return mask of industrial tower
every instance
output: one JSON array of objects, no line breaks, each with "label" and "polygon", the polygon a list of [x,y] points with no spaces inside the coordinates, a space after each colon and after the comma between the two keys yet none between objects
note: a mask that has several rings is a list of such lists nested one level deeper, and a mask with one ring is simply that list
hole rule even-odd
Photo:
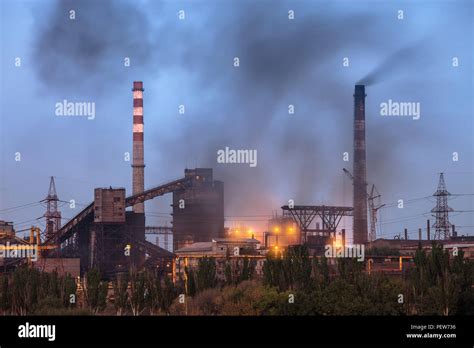
[{"label": "industrial tower", "polygon": [[448,197],[450,194],[446,189],[444,178],[444,174],[440,173],[439,181],[437,191],[433,195],[437,201],[436,207],[431,210],[435,217],[436,221],[433,226],[435,229],[435,240],[449,239],[450,235],[450,231],[451,225],[448,214],[454,210],[448,206]]},{"label": "industrial tower", "polygon": [[[144,133],[143,110],[143,81],[134,81],[133,85],[133,159],[132,166],[133,170],[132,185],[132,191],[134,195],[142,193],[144,190],[144,170],[145,166],[144,161]],[[144,203],[140,202],[135,204],[133,207],[133,212],[138,213],[144,213]]]},{"label": "industrial tower", "polygon": [[366,159],[366,145],[365,122],[365,85],[356,85],[354,95],[354,144],[353,181],[353,242],[355,244],[362,244],[367,243],[368,239],[367,203]]},{"label": "industrial tower", "polygon": [[58,210],[58,199],[56,191],[55,183],[53,175],[52,177],[51,175],[48,196],[42,201],[46,202],[47,207],[46,212],[44,216],[46,220],[46,239],[48,239],[54,235],[61,227],[61,214]]}]

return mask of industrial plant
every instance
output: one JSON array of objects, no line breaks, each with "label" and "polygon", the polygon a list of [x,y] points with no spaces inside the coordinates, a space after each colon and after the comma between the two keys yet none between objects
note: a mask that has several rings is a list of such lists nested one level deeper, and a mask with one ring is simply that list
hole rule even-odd
[{"label": "industrial plant", "polygon": [[342,1],[320,0],[204,0],[200,1],[62,0],[25,1],[0,0],[0,347],[52,345],[161,345],[272,345],[359,344],[472,345],[474,306],[474,204],[473,29],[474,0],[402,1],[360,0]]},{"label": "industrial plant", "polygon": [[[353,206],[315,205],[282,205],[280,214],[268,220],[268,229],[264,231],[260,240],[255,238],[255,230],[239,235],[239,228],[232,230],[225,226],[224,199],[224,182],[214,179],[212,168],[184,169],[183,177],[145,190],[145,168],[144,85],[142,81],[134,81],[132,91],[133,100],[132,123],[133,136],[132,191],[129,195],[123,187],[103,187],[93,188],[93,201],[67,222],[62,224],[54,178],[51,177],[44,216],[46,228],[43,232],[36,226],[31,226],[29,237],[19,238],[11,222],[1,221],[0,230],[1,245],[8,244],[10,249],[17,247],[37,250],[38,259],[33,262],[31,256],[4,258],[0,260],[1,272],[8,273],[23,264],[29,264],[48,272],[54,271],[80,277],[92,269],[99,269],[104,279],[111,279],[131,268],[140,270],[147,269],[162,275],[172,275],[174,280],[181,275],[186,267],[204,257],[211,257],[222,260],[230,256],[237,259],[251,257],[256,260],[256,275],[261,274],[268,253],[282,253],[299,245],[304,245],[309,249],[311,257],[322,257],[328,245],[343,248],[354,245],[364,245],[367,249],[377,247],[398,251],[395,264],[392,260],[394,255],[379,255],[368,262],[366,269],[369,273],[378,269],[382,272],[401,273],[412,264],[415,251],[419,248],[430,248],[432,239],[438,241],[448,250],[459,248],[463,250],[467,258],[474,258],[474,236],[458,236],[455,226],[449,222],[449,214],[452,210],[447,204],[447,198],[450,194],[446,188],[443,172],[439,178],[439,186],[434,194],[437,204],[432,211],[436,222],[426,221],[426,235],[419,232],[418,238],[409,239],[406,230],[404,236],[394,239],[377,238],[377,211],[384,205],[377,205],[373,202],[380,196],[373,185],[369,193],[367,181],[365,95],[365,85],[356,85],[354,92],[353,141],[353,171],[342,168],[352,181],[353,193]],[[168,194],[172,194],[172,227],[147,225],[145,219],[145,205],[147,201]],[[349,231],[339,227],[341,220],[346,217],[353,219],[353,230]],[[146,239],[147,235],[163,236],[165,243],[153,243]],[[353,235],[352,243],[347,242],[348,233]]]}]

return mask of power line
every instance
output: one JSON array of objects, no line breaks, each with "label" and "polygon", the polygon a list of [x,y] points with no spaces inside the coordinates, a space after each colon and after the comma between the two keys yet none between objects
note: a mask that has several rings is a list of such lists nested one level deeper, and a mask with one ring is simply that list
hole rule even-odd
[{"label": "power line", "polygon": [[[432,197],[433,196],[424,196],[426,197],[415,198],[406,200],[402,199],[403,201],[403,205],[408,204],[425,199],[428,199]],[[400,205],[398,201],[393,203],[388,203],[383,207],[380,209],[385,209],[391,207]]]},{"label": "power line", "polygon": [[0,212],[4,212],[13,210],[36,206],[37,205],[41,205],[41,203],[39,202],[34,202],[30,203],[14,207],[6,208],[5,209],[1,209]]}]

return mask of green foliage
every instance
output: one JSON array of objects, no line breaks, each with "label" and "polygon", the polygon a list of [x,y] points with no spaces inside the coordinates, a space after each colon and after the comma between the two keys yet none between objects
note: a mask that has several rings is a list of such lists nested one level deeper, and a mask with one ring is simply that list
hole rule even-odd
[{"label": "green foliage", "polygon": [[65,307],[71,307],[76,306],[74,305],[76,304],[71,302],[71,296],[73,295],[74,300],[77,296],[76,291],[76,282],[74,278],[69,274],[67,274],[67,275],[61,278],[60,279],[59,284],[60,282],[60,296],[62,304]]},{"label": "green foliage", "polygon": [[147,295],[146,286],[146,277],[144,272],[137,272],[132,270],[130,274],[130,292],[129,301],[132,312],[134,316],[140,315],[145,306],[146,302]]},{"label": "green foliage", "polygon": [[319,259],[315,257],[313,259],[313,267],[314,271],[313,271],[315,283],[317,288],[325,287],[329,284],[330,278],[328,261],[326,257],[324,256],[323,256]]},{"label": "green foliage", "polygon": [[[196,279],[197,291],[202,291],[206,289],[215,287],[217,285],[216,272],[216,262],[214,258],[202,257],[199,261],[196,274]],[[191,295],[191,292],[188,293]]]},{"label": "green foliage", "polygon": [[[441,245],[434,243],[430,251],[417,249],[414,259],[414,266],[401,277],[392,277],[378,273],[367,274],[364,270],[364,264],[354,259],[337,258],[335,269],[331,269],[326,258],[309,257],[306,247],[291,248],[282,255],[269,254],[263,268],[263,279],[253,279],[254,262],[247,258],[227,258],[223,265],[225,280],[223,287],[216,281],[216,261],[212,258],[203,258],[195,269],[185,268],[186,284],[180,277],[175,285],[168,276],[161,278],[152,273],[132,271],[128,274],[119,275],[113,282],[115,311],[118,316],[124,314],[129,305],[133,315],[140,315],[147,311],[151,314],[226,315],[474,315],[474,262],[465,259],[462,251],[452,258]],[[60,276],[56,273],[45,273],[29,267],[19,267],[12,274],[0,276],[0,309],[3,314],[41,314],[45,315],[96,314],[106,308],[107,302],[108,283],[101,280],[99,270],[92,269],[85,275],[84,294],[88,310],[80,309],[70,303],[70,296],[77,293],[75,281],[71,276]],[[184,293],[187,288],[186,307],[177,301],[178,294]]]},{"label": "green foliage", "polygon": [[224,285],[236,285],[243,281],[252,279],[255,269],[256,263],[254,260],[250,260],[248,257],[233,259],[227,256],[224,266],[224,276],[225,278]]},{"label": "green foliage", "polygon": [[128,284],[128,274],[118,274],[113,282],[114,296],[114,305],[117,316],[121,316],[127,307],[128,301],[128,290],[127,292]]},{"label": "green foliage", "polygon": [[169,311],[174,299],[178,296],[178,292],[179,290],[175,287],[173,283],[169,277],[165,276],[163,286],[161,286],[161,293],[160,308],[167,314],[169,314]]},{"label": "green foliage", "polygon": [[461,250],[453,259],[450,264],[448,251],[443,249],[443,245],[437,244],[434,240],[430,254],[420,248],[416,251],[415,262],[416,267],[408,274],[407,281],[410,283],[412,290],[409,296],[410,303],[409,314],[433,315],[474,314],[474,304],[472,300],[474,296],[472,285],[474,281],[473,263],[464,260],[464,254]]},{"label": "green foliage", "polygon": [[186,283],[185,287],[186,289],[186,295],[193,296],[195,295],[197,290],[196,287],[196,282],[195,275],[193,269],[189,267],[185,267]]},{"label": "green foliage", "polygon": [[312,266],[307,247],[305,246],[296,246],[288,250],[283,257],[279,257],[280,255],[269,254],[263,268],[263,281],[265,285],[272,287],[277,287],[281,292],[290,289],[308,289],[312,284],[311,274],[312,272]]},{"label": "green foliage", "polygon": [[12,301],[12,295],[11,291],[9,278],[7,275],[3,275],[0,279],[0,310],[1,308],[3,314],[7,314],[10,312]]},{"label": "green foliage", "polygon": [[108,283],[104,281],[101,281],[101,277],[99,269],[91,269],[86,275],[86,279],[85,294],[86,301],[89,308],[92,313],[96,314],[100,311],[104,310],[106,306],[107,293],[108,289]]},{"label": "green foliage", "polygon": [[18,315],[26,315],[26,314],[34,311],[34,307],[38,300],[38,288],[40,280],[40,272],[34,268],[30,268],[26,266],[22,266],[15,270],[13,274],[12,297],[12,308],[14,313]]}]

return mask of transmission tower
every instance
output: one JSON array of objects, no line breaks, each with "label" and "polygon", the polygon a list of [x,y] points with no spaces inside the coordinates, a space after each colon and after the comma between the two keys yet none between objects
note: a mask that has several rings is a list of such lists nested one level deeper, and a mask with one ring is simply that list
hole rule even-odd
[{"label": "transmission tower", "polygon": [[436,198],[437,202],[436,206],[431,211],[436,219],[436,222],[432,225],[435,229],[435,234],[434,239],[438,240],[445,239],[449,239],[450,235],[451,223],[449,222],[449,218],[448,214],[454,210],[448,206],[448,197],[450,194],[446,189],[444,178],[444,174],[440,173],[439,181],[437,191],[432,195]]},{"label": "transmission tower", "polygon": [[46,220],[46,239],[47,239],[54,235],[61,227],[61,214],[58,210],[58,199],[55,184],[54,177],[51,177],[48,195],[43,201],[46,202],[47,206],[46,212],[44,216]]},{"label": "transmission tower", "polygon": [[373,183],[371,190],[369,195],[368,193],[368,200],[370,211],[370,219],[371,223],[370,224],[369,241],[373,242],[377,237],[376,232],[377,218],[377,214],[378,210],[385,206],[385,204],[379,204],[381,203],[375,204],[374,200],[379,199],[380,202],[380,200],[381,195],[379,193],[374,184]]}]

